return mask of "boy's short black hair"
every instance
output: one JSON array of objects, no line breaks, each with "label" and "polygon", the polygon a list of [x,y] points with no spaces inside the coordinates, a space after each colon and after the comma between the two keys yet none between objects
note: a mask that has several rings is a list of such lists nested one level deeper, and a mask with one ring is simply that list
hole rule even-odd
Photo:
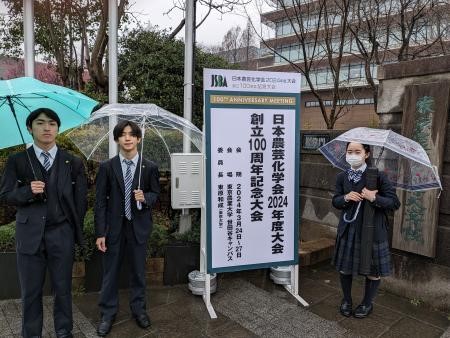
[{"label": "boy's short black hair", "polygon": [[60,119],[56,112],[51,109],[47,108],[38,108],[30,113],[27,118],[26,121],[26,126],[30,128],[30,130],[32,126],[32,122],[41,114],[42,114],[46,115],[49,119],[54,120],[57,124],[59,129],[61,123]]},{"label": "boy's short black hair", "polygon": [[140,127],[134,122],[126,120],[122,120],[114,127],[113,132],[113,136],[115,141],[117,141],[119,137],[121,137],[125,128],[125,127],[129,126],[132,130],[132,135],[138,138],[142,138],[142,132]]}]

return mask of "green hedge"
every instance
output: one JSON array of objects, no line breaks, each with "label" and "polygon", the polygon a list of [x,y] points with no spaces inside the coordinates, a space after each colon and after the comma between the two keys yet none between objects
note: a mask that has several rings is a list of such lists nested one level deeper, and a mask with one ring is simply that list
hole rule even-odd
[{"label": "green hedge", "polygon": [[87,261],[91,258],[93,253],[96,248],[95,244],[96,240],[94,220],[94,214],[92,209],[89,209],[85,215],[83,231],[84,241],[84,246],[76,245],[75,248],[75,261]]},{"label": "green hedge", "polygon": [[[169,232],[170,219],[160,212],[155,211],[153,216],[154,220],[154,226],[148,242],[148,253],[150,257],[162,257],[164,254],[163,248],[168,242],[170,237]],[[89,260],[96,249],[96,240],[94,220],[94,213],[92,209],[89,209],[85,216],[83,232],[85,245],[82,247],[76,244],[75,251],[75,261],[85,261]],[[0,227],[0,252],[15,252],[15,222],[11,223]]]},{"label": "green hedge", "polygon": [[6,225],[1,226],[0,229],[0,252],[14,252],[15,250],[15,222],[13,222]]},{"label": "green hedge", "polygon": [[[75,250],[75,261],[82,261],[89,260],[91,257],[95,248],[95,236],[94,219],[92,210],[89,210],[86,215],[85,219],[83,232],[84,234],[85,244],[83,249],[78,245],[76,245]],[[15,252],[15,221],[0,227],[0,252]]]}]

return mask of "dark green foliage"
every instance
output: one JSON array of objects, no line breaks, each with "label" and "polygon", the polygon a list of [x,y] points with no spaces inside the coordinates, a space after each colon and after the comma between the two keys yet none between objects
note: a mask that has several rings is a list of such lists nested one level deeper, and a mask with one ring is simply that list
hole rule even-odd
[{"label": "dark green foliage", "polygon": [[[183,112],[184,54],[184,42],[177,40],[169,39],[165,32],[146,30],[139,28],[129,32],[121,41],[121,50],[119,58],[119,72],[123,91],[121,101],[140,103],[153,103],[175,114],[182,116]],[[234,68],[220,57],[195,49],[194,98],[193,123],[201,129],[203,97],[203,68]]]},{"label": "dark green foliage", "polygon": [[[160,171],[170,171],[170,153],[183,153],[183,145],[182,134],[177,131],[161,131],[164,138],[164,142],[159,135],[157,135],[150,130],[146,132],[145,138],[146,146],[144,146],[144,152],[143,157],[149,159],[153,161],[157,164]],[[169,149],[167,151],[166,144]],[[193,152],[196,149],[192,149]]]},{"label": "dark green foliage", "polygon": [[[179,241],[196,243],[200,243],[201,223],[201,214],[200,209],[190,209],[190,211],[192,222],[192,226],[190,230],[183,234],[176,232],[172,233],[171,235],[175,240]],[[176,210],[173,219],[173,229],[176,229],[180,221],[179,219],[181,214],[181,210]]]},{"label": "dark green foliage", "polygon": [[163,224],[157,223],[153,223],[153,229],[148,242],[148,257],[164,257],[164,246],[168,243],[169,235],[168,230]]},{"label": "dark green foliage", "polygon": [[200,235],[201,231],[200,222],[194,222],[190,230],[183,234],[175,233],[173,235],[174,238],[179,241],[194,243],[200,243]]},{"label": "dark green foliage", "polygon": [[96,248],[96,244],[95,246],[96,239],[94,221],[94,214],[93,209],[89,209],[85,215],[83,231],[84,241],[84,246],[82,247],[78,245],[75,246],[75,261],[88,261],[91,257],[93,253]]},{"label": "dark green foliage", "polygon": [[0,252],[14,252],[15,250],[15,222],[5,225],[1,226],[0,229]]},{"label": "dark green foliage", "polygon": [[8,156],[13,154],[24,150],[26,148],[22,145],[18,145],[20,146],[11,147],[3,149],[0,149],[0,179],[5,167]]},{"label": "dark green foliage", "polygon": [[80,92],[86,95],[99,102],[102,104],[104,104],[108,103],[108,95],[98,89],[93,81],[89,81],[85,86],[84,90]]}]

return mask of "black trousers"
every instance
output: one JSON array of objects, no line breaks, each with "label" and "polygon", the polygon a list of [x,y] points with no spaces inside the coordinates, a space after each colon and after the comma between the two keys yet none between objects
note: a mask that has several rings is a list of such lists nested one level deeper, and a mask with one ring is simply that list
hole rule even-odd
[{"label": "black trousers", "polygon": [[112,243],[108,242],[108,237],[106,243],[107,250],[103,255],[103,277],[99,305],[102,318],[110,319],[114,317],[118,311],[119,302],[118,293],[118,279],[121,265],[124,255],[127,255],[128,261],[130,265],[129,288],[130,295],[129,300],[130,309],[133,315],[137,316],[145,312],[146,308],[145,290],[146,286],[145,279],[145,271],[146,253],[147,249],[146,242],[139,244],[136,240],[133,229],[132,222],[124,218],[122,229],[119,240]]},{"label": "black trousers", "polygon": [[54,307],[53,311],[55,331],[57,335],[62,335],[70,333],[73,327],[71,290],[72,284],[72,270],[74,254],[74,236],[72,228],[69,223],[65,222],[53,227],[49,227],[45,229],[44,235],[40,246],[38,252],[32,255],[23,254],[17,253],[17,261],[18,271],[21,289],[22,309],[22,334],[24,338],[42,336],[43,316],[43,304],[42,300],[43,288],[47,267],[50,275],[54,300]]}]

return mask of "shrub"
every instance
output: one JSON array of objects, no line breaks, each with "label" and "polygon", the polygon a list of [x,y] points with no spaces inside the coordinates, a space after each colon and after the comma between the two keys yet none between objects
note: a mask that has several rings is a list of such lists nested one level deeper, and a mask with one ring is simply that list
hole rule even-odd
[{"label": "shrub", "polygon": [[0,252],[14,252],[15,250],[15,222],[11,222],[10,224],[4,225],[0,227]]},{"label": "shrub", "polygon": [[85,215],[83,231],[84,239],[84,246],[76,245],[75,248],[75,258],[74,256],[75,261],[88,261],[91,257],[93,253],[96,248],[95,242],[96,242],[95,230],[94,221],[94,213],[92,209],[89,209]]},{"label": "shrub", "polygon": [[153,227],[148,243],[148,257],[164,257],[164,246],[168,243],[169,239],[169,235],[167,227],[159,223],[153,223]]},{"label": "shrub", "polygon": [[192,225],[191,229],[184,233],[183,234],[177,233],[172,234],[172,235],[176,240],[186,242],[196,243],[200,243],[200,223],[195,221]]}]

